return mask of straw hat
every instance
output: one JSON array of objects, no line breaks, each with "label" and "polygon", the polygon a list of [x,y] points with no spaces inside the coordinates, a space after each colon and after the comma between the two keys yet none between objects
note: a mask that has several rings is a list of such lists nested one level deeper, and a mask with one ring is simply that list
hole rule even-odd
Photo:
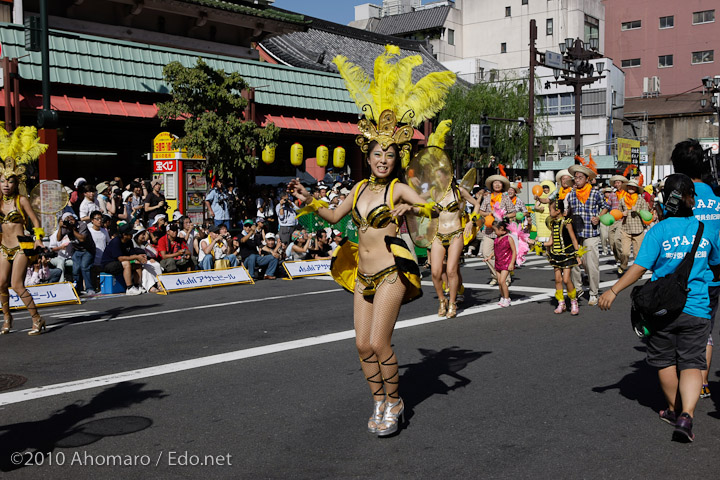
[{"label": "straw hat", "polygon": [[496,181],[500,181],[503,185],[503,192],[507,191],[511,187],[509,180],[505,177],[501,175],[492,175],[487,178],[485,184],[489,191],[493,191],[492,184]]},{"label": "straw hat", "polygon": [[561,170],[556,174],[555,179],[556,182],[561,185],[561,178],[564,176],[568,176],[573,177],[567,169],[562,169],[564,170]]},{"label": "straw hat", "polygon": [[625,190],[626,189],[629,187],[635,187],[638,192],[641,190],[641,189],[638,183],[634,180],[629,180],[624,186]]},{"label": "straw hat", "polygon": [[585,174],[588,178],[588,180],[591,180],[597,176],[597,173],[587,167],[583,165],[571,165],[568,170],[572,177],[578,172]]},{"label": "straw hat", "polygon": [[622,175],[613,175],[609,180],[610,185],[613,185],[615,181],[620,181],[624,183],[628,183],[629,180],[624,176]]}]

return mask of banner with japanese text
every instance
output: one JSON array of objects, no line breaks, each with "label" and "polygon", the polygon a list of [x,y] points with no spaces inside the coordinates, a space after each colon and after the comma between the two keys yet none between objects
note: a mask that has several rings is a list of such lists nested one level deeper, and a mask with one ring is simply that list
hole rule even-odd
[{"label": "banner with japanese text", "polygon": [[248,283],[254,284],[252,279],[245,268],[241,266],[220,270],[211,270],[176,273],[165,273],[157,276],[161,285],[166,292],[230,285]]},{"label": "banner with japanese text", "polygon": [[294,278],[308,276],[329,274],[331,261],[330,259],[323,260],[312,260],[290,261],[283,262],[284,267],[290,278]]},{"label": "banner with japanese text", "polygon": [[640,141],[622,138],[617,138],[618,152],[618,163],[631,163],[637,165],[640,159]]},{"label": "banner with japanese text", "polygon": [[[34,302],[38,307],[45,306],[69,303],[82,303],[79,299],[76,291],[72,283],[65,282],[63,283],[58,283],[29,286],[26,288],[32,295]],[[24,304],[17,294],[11,289],[9,289],[10,299],[10,309],[16,309],[25,308]]]}]

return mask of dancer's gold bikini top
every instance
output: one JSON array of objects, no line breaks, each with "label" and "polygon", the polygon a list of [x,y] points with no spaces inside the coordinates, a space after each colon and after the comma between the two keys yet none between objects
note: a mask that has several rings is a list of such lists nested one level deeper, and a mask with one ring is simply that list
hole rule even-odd
[{"label": "dancer's gold bikini top", "polygon": [[[360,184],[356,190],[353,202],[352,214],[352,218],[355,224],[364,232],[370,227],[380,229],[387,226],[395,220],[391,213],[394,208],[392,197],[393,188],[398,179],[393,179],[385,190],[383,203],[373,208],[368,214],[366,218],[362,217],[357,208],[357,200],[367,187],[368,180],[364,179]],[[388,198],[388,191],[390,191],[390,205],[387,204]]]},{"label": "dancer's gold bikini top", "polygon": [[16,209],[12,211],[5,215],[0,209],[0,224],[9,224],[7,223],[24,224],[25,222],[25,216],[20,206],[19,201],[19,196],[16,196],[15,199]]},{"label": "dancer's gold bikini top", "polygon": [[444,206],[439,204],[437,205],[440,210],[451,213],[455,213],[459,211],[461,206],[458,200],[458,193],[456,188],[452,188],[454,199],[452,202]]}]

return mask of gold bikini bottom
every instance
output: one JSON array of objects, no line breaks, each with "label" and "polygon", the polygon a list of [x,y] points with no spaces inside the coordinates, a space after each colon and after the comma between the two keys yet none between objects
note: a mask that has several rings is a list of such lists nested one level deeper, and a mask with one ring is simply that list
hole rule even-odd
[{"label": "gold bikini bottom", "polygon": [[13,261],[17,255],[21,254],[24,255],[24,252],[19,245],[11,248],[4,245],[0,243],[0,256],[5,259],[9,261]]},{"label": "gold bikini bottom", "polygon": [[[373,296],[376,292],[376,291],[386,279],[391,284],[396,283],[398,276],[398,269],[396,265],[392,265],[372,275],[367,275],[357,271],[357,279],[364,287],[362,292],[364,296]],[[392,280],[387,278],[394,273],[396,273],[395,277]]]},{"label": "gold bikini bottom", "polygon": [[458,237],[462,237],[465,230],[461,228],[455,231],[445,234],[439,233],[441,232],[436,233],[436,238],[440,240],[443,247],[448,248],[454,238]]}]

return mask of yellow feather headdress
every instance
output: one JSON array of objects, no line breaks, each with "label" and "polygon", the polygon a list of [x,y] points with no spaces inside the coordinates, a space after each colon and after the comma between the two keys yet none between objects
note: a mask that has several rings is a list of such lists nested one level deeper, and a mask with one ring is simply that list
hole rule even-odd
[{"label": "yellow feather headdress", "polygon": [[37,133],[37,128],[30,126],[26,127],[20,126],[15,129],[11,135],[4,127],[4,123],[0,122],[0,174],[8,178],[12,176],[17,176],[20,181],[21,194],[24,189],[24,183],[26,179],[25,172],[25,165],[39,158],[39,156],[47,150],[48,145],[40,143]]},{"label": "yellow feather headdress", "polygon": [[[362,151],[367,152],[372,141],[376,141],[385,149],[391,144],[397,144],[400,150],[400,155],[405,155],[410,149],[409,143],[414,133],[413,126],[418,126],[425,120],[431,118],[443,107],[445,98],[450,88],[455,83],[456,75],[449,71],[430,73],[416,83],[412,82],[412,70],[423,63],[420,54],[399,59],[400,51],[398,46],[386,45],[384,53],[377,57],[374,63],[374,77],[372,81],[364,70],[351,62],[344,56],[336,56],[333,60],[345,82],[347,88],[352,98],[365,114],[365,118],[358,123],[360,134],[356,140]],[[407,116],[409,125],[397,126]]]}]

